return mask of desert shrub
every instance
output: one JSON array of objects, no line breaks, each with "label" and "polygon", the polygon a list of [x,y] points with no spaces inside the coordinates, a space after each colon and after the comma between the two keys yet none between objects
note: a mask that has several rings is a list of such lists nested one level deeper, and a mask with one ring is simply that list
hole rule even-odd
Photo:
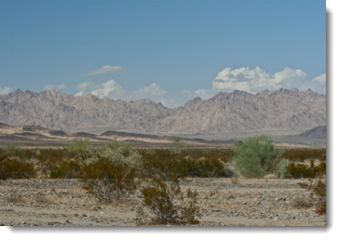
[{"label": "desert shrub", "polygon": [[68,178],[66,179],[76,178],[79,176],[82,164],[82,162],[78,159],[69,159],[65,158],[67,159],[63,159],[59,165],[59,167],[54,167],[56,168],[51,169],[50,174],[50,178],[54,179],[55,178]]},{"label": "desert shrub", "polygon": [[113,201],[120,201],[125,199],[132,193],[137,189],[136,173],[136,169],[127,163],[118,163],[109,158],[102,157],[85,165],[84,165],[81,172],[79,176],[83,184],[83,188],[86,190],[101,202],[111,203]]},{"label": "desert shrub", "polygon": [[1,180],[12,179],[26,179],[33,178],[36,176],[36,172],[33,163],[22,161],[16,158],[1,157],[0,160],[0,178]]},{"label": "desert shrub", "polygon": [[172,140],[172,147],[169,148],[169,151],[173,153],[180,153],[185,151],[185,149],[189,148],[189,145],[188,145],[184,143],[182,138],[178,136],[173,136],[171,140]]},{"label": "desert shrub", "polygon": [[89,140],[90,139],[76,138],[74,139],[73,139],[72,143],[68,144],[69,145],[64,146],[64,150],[67,152],[73,153],[77,155],[80,155],[87,154],[90,150],[92,146]]},{"label": "desert shrub", "polygon": [[228,169],[226,169],[222,162],[214,158],[206,159],[194,159],[187,157],[183,157],[183,154],[175,154],[169,151],[159,150],[155,150],[153,155],[146,152],[141,152],[142,158],[141,168],[143,173],[144,177],[148,178],[159,177],[166,181],[171,179],[175,175],[181,178],[188,177],[229,177],[233,173]]},{"label": "desert shrub", "polygon": [[191,159],[182,159],[181,163],[184,167],[184,170],[187,172],[186,175],[192,177],[200,177],[204,178],[211,177],[231,177],[233,173],[230,169],[226,168],[220,161],[214,158],[210,158],[210,159],[197,160]]},{"label": "desert shrub", "polygon": [[148,155],[152,155],[155,154],[155,150],[153,149],[148,149],[145,151]]},{"label": "desert shrub", "polygon": [[138,165],[140,162],[141,156],[138,151],[133,149],[133,146],[129,143],[122,142],[118,141],[114,141],[109,143],[103,146],[95,148],[92,149],[90,155],[91,156],[86,159],[86,163],[88,163],[96,161],[100,158],[107,158],[116,163],[126,163],[134,165]]},{"label": "desert shrub", "polygon": [[326,214],[326,179],[322,180],[321,179],[315,180],[309,179],[309,183],[297,183],[299,184],[301,188],[306,189],[310,191],[310,199],[314,198],[312,197],[315,196],[316,198],[316,213],[320,214],[318,215],[325,214]]},{"label": "desert shrub", "polygon": [[[39,154],[36,154],[36,158],[38,161],[38,166],[46,177],[50,177],[55,178],[63,177],[64,173],[63,169],[60,168],[63,162],[64,168],[66,164],[65,159],[70,160],[72,159],[78,161],[78,157],[76,157],[74,153],[68,152],[62,150],[54,149],[41,149]],[[52,177],[51,175],[52,172]]]},{"label": "desert shrub", "polygon": [[280,156],[280,151],[274,146],[272,141],[270,137],[266,135],[262,135],[254,137],[250,137],[246,139],[235,144],[235,154],[232,159],[235,169],[238,172],[245,177],[262,177],[269,173],[276,172]]},{"label": "desert shrub", "polygon": [[298,197],[300,196],[296,197],[293,201],[293,206],[297,208],[308,208],[312,206],[311,202],[310,201],[310,200],[305,197]]},{"label": "desert shrub", "polygon": [[36,151],[27,149],[22,149],[24,150],[20,152],[18,156],[19,159],[26,160],[34,159],[36,156]]},{"label": "desert shrub", "polygon": [[165,182],[162,178],[158,177],[152,179],[150,186],[144,187],[140,190],[143,196],[143,205],[139,207],[138,212],[138,219],[139,223],[143,223],[140,219],[145,219],[146,215],[143,208],[145,208],[153,213],[150,223],[167,224],[183,224],[187,223],[192,224],[198,224],[199,222],[198,218],[201,216],[200,209],[196,206],[197,202],[197,198],[198,194],[196,190],[194,192],[188,189],[185,198],[178,184],[178,180],[175,175],[170,182]]},{"label": "desert shrub", "polygon": [[287,176],[293,178],[314,178],[321,175],[326,173],[326,162],[322,162],[319,166],[315,166],[314,164],[314,160],[310,160],[310,166],[307,166],[303,164],[298,164],[290,163],[287,168]]},{"label": "desert shrub", "polygon": [[24,151],[24,149],[20,147],[15,144],[12,144],[8,145],[8,146],[4,148],[4,150],[6,154],[11,156],[12,155],[18,155]]},{"label": "desert shrub", "polygon": [[290,163],[288,159],[281,159],[277,166],[280,179],[281,178],[287,178],[288,174],[288,169],[287,169]]},{"label": "desert shrub", "polygon": [[130,155],[134,152],[133,145],[127,142],[120,141],[114,140],[114,141],[107,143],[106,146],[111,149],[115,151],[116,151],[120,150],[123,155],[126,156]]},{"label": "desert shrub", "polygon": [[322,148],[324,149],[287,149],[283,151],[282,156],[282,157],[290,160],[291,161],[302,161],[310,159],[318,160],[322,160],[323,156],[327,155],[326,154],[326,149]]}]

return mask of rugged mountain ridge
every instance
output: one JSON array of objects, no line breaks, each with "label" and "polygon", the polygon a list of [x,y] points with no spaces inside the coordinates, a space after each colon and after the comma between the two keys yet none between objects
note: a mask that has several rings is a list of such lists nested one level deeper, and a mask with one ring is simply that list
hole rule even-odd
[{"label": "rugged mountain ridge", "polygon": [[144,132],[155,133],[181,133],[186,134],[255,131],[270,129],[303,129],[326,125],[326,96],[318,94],[309,90],[303,92],[296,89],[291,90],[283,89],[272,91],[265,90],[255,95],[242,91],[235,91],[231,93],[220,93],[207,100],[203,100],[198,97],[186,103],[183,107],[168,109],[160,103],[155,103],[150,100],[142,100],[126,102],[121,100],[101,99],[91,94],[81,97],[62,93],[56,90],[50,90],[37,93],[28,90],[24,92],[19,89],[7,95],[0,95],[0,122],[16,125],[37,125],[51,129],[68,131],[97,127],[103,127],[111,130],[126,131],[140,133]]}]

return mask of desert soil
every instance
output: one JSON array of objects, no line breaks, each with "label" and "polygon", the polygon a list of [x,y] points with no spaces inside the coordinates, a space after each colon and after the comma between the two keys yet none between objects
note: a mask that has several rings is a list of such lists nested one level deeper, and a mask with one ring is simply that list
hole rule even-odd
[{"label": "desert soil", "polygon": [[[297,207],[294,200],[298,197],[307,197],[310,193],[299,187],[298,182],[306,182],[306,180],[256,179],[239,179],[236,183],[232,183],[231,179],[223,178],[212,178],[208,179],[198,178],[190,178],[181,181],[181,188],[183,192],[188,188],[197,189],[199,196],[198,202],[202,215],[199,226],[326,226],[326,215],[316,215],[314,206]],[[0,181],[0,225],[5,226],[136,226],[136,211],[142,200],[141,192],[137,192],[124,203],[116,204],[98,204],[94,198],[81,188],[82,184],[79,180],[14,180]]]}]

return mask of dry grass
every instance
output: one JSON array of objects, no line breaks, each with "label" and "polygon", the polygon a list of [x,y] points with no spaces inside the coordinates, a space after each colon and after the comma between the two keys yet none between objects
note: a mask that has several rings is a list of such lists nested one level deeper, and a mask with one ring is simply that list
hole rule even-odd
[{"label": "dry grass", "polygon": [[231,177],[231,181],[233,184],[237,184],[239,179],[239,176],[235,174],[235,175]]},{"label": "dry grass", "polygon": [[312,205],[309,200],[305,197],[296,197],[293,201],[293,207],[300,209],[301,208],[310,208]]}]

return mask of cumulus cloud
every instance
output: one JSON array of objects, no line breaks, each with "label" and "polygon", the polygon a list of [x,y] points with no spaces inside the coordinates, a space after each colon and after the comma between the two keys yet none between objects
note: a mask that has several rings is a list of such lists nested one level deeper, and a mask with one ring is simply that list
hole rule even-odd
[{"label": "cumulus cloud", "polygon": [[78,84],[76,96],[82,96],[90,93],[101,98],[106,97],[113,99],[121,99],[127,101],[145,99],[149,99],[157,103],[160,102],[166,107],[171,108],[182,106],[188,101],[198,96],[204,99],[208,99],[214,96],[219,92],[232,92],[235,90],[243,90],[254,94],[260,92],[265,89],[272,91],[281,88],[287,88],[289,89],[296,88],[301,91],[305,91],[309,88],[320,94],[326,94],[326,74],[323,74],[311,80],[307,80],[307,74],[299,69],[295,70],[287,67],[280,71],[273,74],[266,72],[259,67],[252,69],[248,67],[244,67],[236,69],[226,68],[219,72],[212,82],[212,87],[209,89],[199,89],[195,91],[168,92],[155,83],[149,85],[133,91],[127,91],[113,79],[101,84],[96,85],[90,81]]},{"label": "cumulus cloud", "polygon": [[12,88],[6,87],[1,87],[0,85],[0,94],[6,94],[10,93],[11,89]]},{"label": "cumulus cloud", "polygon": [[43,88],[45,90],[50,90],[54,88],[54,85],[50,84],[46,84],[48,85],[44,85]]},{"label": "cumulus cloud", "polygon": [[310,88],[312,91],[317,92],[322,94],[326,94],[326,74],[322,74],[322,75],[316,77],[311,81]]},{"label": "cumulus cloud", "polygon": [[65,84],[59,84],[61,85],[57,85],[56,88],[59,89],[63,89],[67,87]]},{"label": "cumulus cloud", "polygon": [[185,91],[174,93],[169,93],[160,87],[160,85],[153,83],[148,86],[143,87],[134,91],[127,91],[120,86],[116,81],[112,79],[104,83],[96,85],[89,81],[77,85],[77,91],[76,96],[82,96],[88,94],[92,94],[100,98],[106,97],[112,99],[121,99],[127,101],[134,101],[142,99],[149,99],[157,103],[160,102],[165,106],[170,108],[179,107],[184,101],[182,100],[189,101],[194,94],[190,92],[185,92]]},{"label": "cumulus cloud", "polygon": [[94,75],[107,73],[116,71],[120,71],[124,70],[123,67],[119,66],[112,66],[106,65],[102,67],[97,70],[94,70],[88,73],[84,74],[85,75],[89,76]]},{"label": "cumulus cloud", "polygon": [[200,89],[194,92],[204,99],[210,98],[220,91],[227,92],[231,92],[235,90],[243,90],[254,94],[260,92],[265,89],[272,90],[276,90],[280,88],[284,88],[291,89],[296,88],[302,91],[306,90],[309,88],[321,94],[325,93],[326,85],[326,74],[316,77],[313,81],[308,81],[306,73],[299,69],[295,70],[287,67],[281,71],[271,74],[266,72],[259,67],[250,70],[248,66],[236,69],[226,68],[219,72],[213,81],[211,89]]},{"label": "cumulus cloud", "polygon": [[300,84],[302,80],[306,77],[306,73],[305,73],[299,69],[298,70],[294,70],[287,67],[282,71],[272,74],[267,73],[259,67],[257,67],[254,69],[249,69],[249,67],[238,68],[240,69],[231,70],[231,68],[226,68],[217,74],[212,84],[213,88],[221,89],[240,90],[249,92],[254,93],[258,92],[264,89],[273,90],[282,87],[290,88],[291,87]]},{"label": "cumulus cloud", "polygon": [[157,84],[153,83],[151,85],[147,86],[146,86],[135,91],[131,94],[131,98],[132,100],[136,100],[145,98],[152,99],[159,99],[163,97],[168,93]]},{"label": "cumulus cloud", "polygon": [[66,88],[66,85],[65,84],[61,84],[56,86],[52,84],[46,84],[48,85],[44,85],[43,88],[45,90],[58,89],[62,89]]},{"label": "cumulus cloud", "polygon": [[326,74],[321,74],[323,75],[318,76],[311,81],[314,82],[318,82],[322,84],[325,84],[326,82]]},{"label": "cumulus cloud", "polygon": [[126,92],[119,84],[114,81],[116,80],[110,80],[106,82],[95,87],[95,90],[91,92],[92,94],[97,96],[100,98],[106,97],[110,98],[115,99],[123,98],[126,94]]}]

